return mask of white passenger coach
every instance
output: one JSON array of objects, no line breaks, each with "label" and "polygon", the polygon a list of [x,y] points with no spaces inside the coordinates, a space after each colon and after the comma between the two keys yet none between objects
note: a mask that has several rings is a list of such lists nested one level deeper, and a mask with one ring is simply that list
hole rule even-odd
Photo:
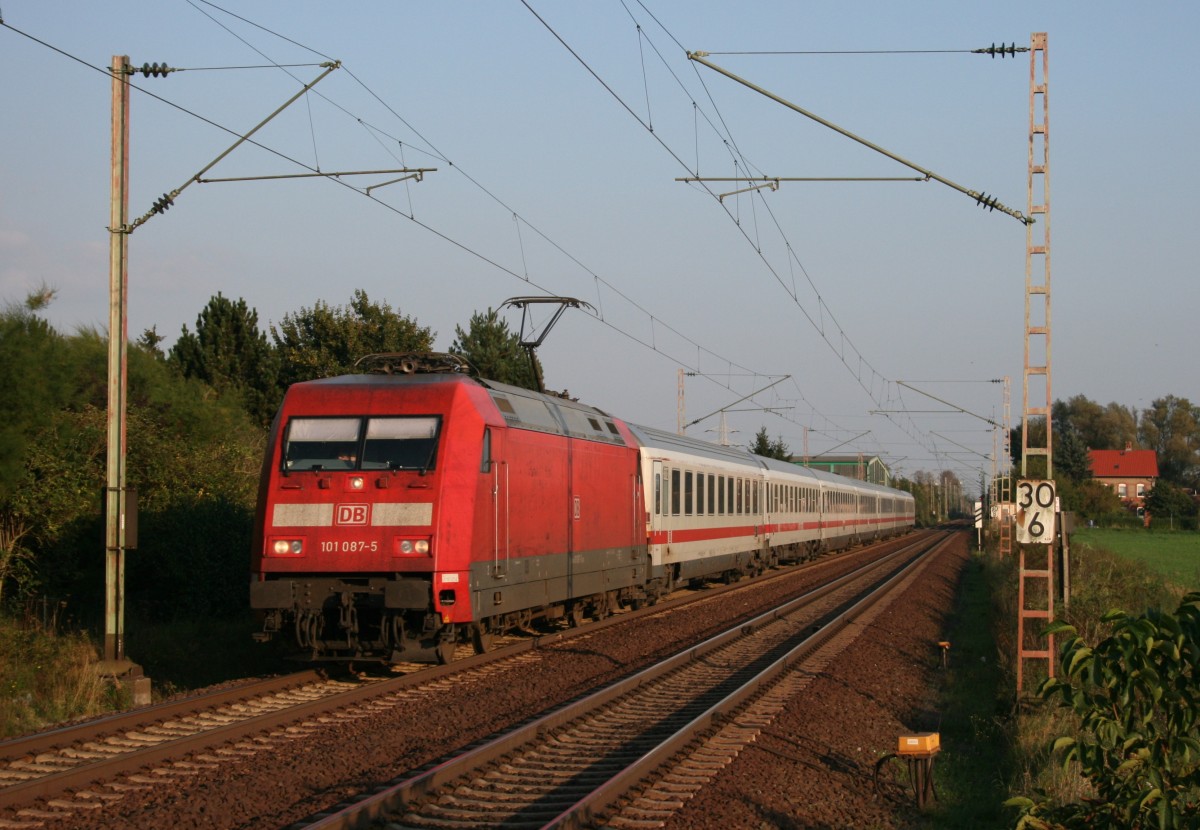
[{"label": "white passenger coach", "polygon": [[741,573],[755,574],[778,563],[804,560],[825,552],[910,531],[914,523],[914,499],[906,492],[760,456],[740,448],[717,445],[653,428],[629,424],[640,445],[651,569],[672,584],[718,571],[731,576]]}]

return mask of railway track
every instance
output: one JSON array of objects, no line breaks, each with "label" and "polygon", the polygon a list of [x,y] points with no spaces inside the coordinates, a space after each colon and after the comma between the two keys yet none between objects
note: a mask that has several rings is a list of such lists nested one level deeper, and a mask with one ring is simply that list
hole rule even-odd
[{"label": "railway track", "polygon": [[900,543],[894,540],[879,547],[864,549],[747,581],[674,598],[640,611],[621,614],[590,625],[526,639],[484,655],[466,657],[446,666],[426,667],[405,676],[362,682],[327,679],[312,671],[256,683],[0,743],[0,820],[0,827],[35,827],[76,815],[84,816],[133,791],[167,785],[220,764],[266,751],[280,742],[297,740],[328,723],[353,720],[446,689],[445,684],[488,684],[490,674],[525,660],[536,660],[536,649],[579,636],[593,636],[608,626],[620,625],[640,616],[688,612],[729,592],[756,588],[814,566],[848,568],[858,559],[866,559]]},{"label": "railway track", "polygon": [[[361,692],[361,684],[325,678],[312,670],[292,675],[246,684],[211,694],[162,704],[0,743],[0,808],[25,803],[38,798],[51,797],[50,806],[61,810],[104,801],[107,793],[84,789],[97,782],[136,773],[145,767],[190,752],[223,746],[313,711],[328,708],[331,699],[342,699]],[[75,790],[89,794],[55,799],[56,795]]]},{"label": "railway track", "polygon": [[728,762],[762,729],[782,706],[829,657],[830,650],[840,650],[867,616],[904,589],[949,536],[912,544],[658,664],[396,782],[377,793],[315,818],[304,826],[323,829],[376,826],[390,828],[591,827],[602,817],[606,826],[630,829],[657,825]]}]

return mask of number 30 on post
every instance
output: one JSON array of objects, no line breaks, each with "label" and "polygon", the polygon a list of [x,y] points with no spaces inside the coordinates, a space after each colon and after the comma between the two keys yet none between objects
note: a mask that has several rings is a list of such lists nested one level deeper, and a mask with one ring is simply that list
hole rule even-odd
[{"label": "number 30 on post", "polygon": [[1017,526],[1016,541],[1020,544],[1053,544],[1055,537],[1055,517],[1056,495],[1055,483],[1051,480],[1020,480],[1016,485]]}]

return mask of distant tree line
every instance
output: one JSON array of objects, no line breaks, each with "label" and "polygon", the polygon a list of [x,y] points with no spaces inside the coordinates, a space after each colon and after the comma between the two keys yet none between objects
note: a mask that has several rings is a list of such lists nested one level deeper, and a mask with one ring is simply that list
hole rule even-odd
[{"label": "distant tree line", "polygon": [[[242,613],[255,496],[266,431],[289,384],[354,371],[355,361],[369,353],[431,351],[436,334],[413,318],[357,289],[344,307],[319,302],[290,313],[264,330],[254,309],[217,293],[165,352],[156,329],[147,330],[128,352],[128,481],[140,494],[140,546],[130,557],[126,583],[129,613],[151,619]],[[40,316],[55,292],[41,289],[19,304],[0,306],[0,514],[0,602],[37,595],[68,599],[78,615],[98,614],[103,580],[101,493],[106,475],[106,335],[90,328],[65,335]],[[1183,511],[1195,505],[1181,488],[1198,486],[1199,412],[1188,400],[1168,395],[1141,412],[1115,404],[1103,407],[1080,396],[1055,404],[1055,471],[1068,502],[1087,513],[1119,509],[1110,490],[1091,485],[1086,448],[1147,447],[1157,451],[1163,480],[1151,493],[1151,502]],[[490,308],[457,327],[450,351],[463,357],[479,376],[532,389],[535,376],[519,336]],[[897,485],[914,493],[922,522],[938,521],[957,509],[962,489],[944,473]],[[789,458],[788,446],[762,429],[750,449],[768,457]]]},{"label": "distant tree line", "polygon": [[[243,614],[254,507],[266,431],[290,383],[353,372],[356,360],[369,353],[432,351],[434,332],[358,289],[345,307],[318,302],[262,330],[255,309],[217,293],[165,353],[156,329],[147,330],[128,350],[127,480],[139,495],[139,548],[129,554],[126,577],[127,614],[149,620]],[[43,289],[20,303],[0,307],[0,502],[0,603],[42,595],[67,600],[75,617],[94,621],[102,611],[103,547],[102,491],[106,476],[107,338],[91,328],[64,335],[39,315],[55,294]],[[533,386],[533,373],[519,337],[494,310],[473,315],[465,330],[458,326],[451,350],[465,358],[477,373],[514,385]]]},{"label": "distant tree line", "polygon": [[[1113,402],[1102,406],[1081,394],[1064,401],[1056,401],[1051,408],[1053,473],[1064,507],[1088,519],[1120,518],[1127,511],[1111,488],[1093,479],[1088,450],[1146,449],[1155,451],[1160,477],[1146,496],[1146,508],[1154,517],[1180,517],[1194,528],[1197,511],[1195,496],[1200,485],[1200,409],[1186,398],[1169,395],[1153,400],[1149,407],[1141,410]],[[1045,446],[1045,420],[1030,421],[1030,446]],[[1020,470],[1022,431],[1019,425],[1010,433],[1014,470]],[[1032,479],[1045,475],[1044,458],[1031,457],[1025,474]]]},{"label": "distant tree line", "polygon": [[[924,527],[933,526],[945,521],[961,517],[964,513],[962,483],[953,471],[943,470],[936,474],[918,470],[912,479],[900,477],[893,479],[890,486],[913,495],[916,524]],[[755,440],[747,446],[751,452],[764,457],[788,461],[792,459],[791,451],[780,435],[772,440],[765,426],[756,433]]]},{"label": "distant tree line", "polygon": [[[355,362],[367,354],[389,352],[432,352],[435,333],[386,304],[371,301],[365,291],[356,290],[347,306],[332,307],[320,300],[312,307],[285,314],[280,324],[269,326],[270,337],[259,329],[257,313],[241,299],[235,302],[218,293],[197,316],[194,332],[184,325],[179,338],[164,357],[183,377],[202,381],[215,395],[234,400],[260,425],[268,425],[289,385],[305,380],[355,372]],[[466,358],[474,375],[535,389],[533,370],[519,338],[494,309],[472,315],[466,331],[458,327],[450,352]]]}]

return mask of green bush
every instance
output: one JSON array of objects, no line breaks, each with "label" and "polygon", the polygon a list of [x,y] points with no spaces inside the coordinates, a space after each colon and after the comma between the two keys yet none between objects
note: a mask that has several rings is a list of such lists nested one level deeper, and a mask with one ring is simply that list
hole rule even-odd
[{"label": "green bush", "polygon": [[[1126,828],[1130,830],[1200,827],[1200,676],[1200,592],[1186,595],[1175,614],[1152,610],[1135,617],[1118,610],[1107,613],[1102,620],[1112,626],[1110,635],[1092,647],[1080,636],[1069,636],[1061,649],[1061,675],[1043,682],[1040,696],[1074,713],[1079,720],[1079,732],[1055,739],[1052,748],[1065,767],[1075,765],[1094,788],[1095,796],[1066,804],[1051,804],[1047,799],[1016,798],[1007,803],[1022,808],[1018,828]],[[1059,621],[1048,626],[1047,633],[1075,635],[1074,627]]]}]

